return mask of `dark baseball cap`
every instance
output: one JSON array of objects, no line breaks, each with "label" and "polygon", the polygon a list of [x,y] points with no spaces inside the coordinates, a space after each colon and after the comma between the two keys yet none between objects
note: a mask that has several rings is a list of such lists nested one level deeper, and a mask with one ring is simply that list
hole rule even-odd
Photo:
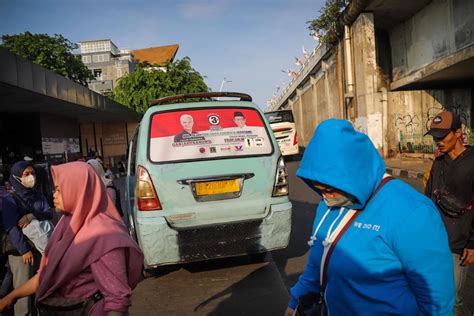
[{"label": "dark baseball cap", "polygon": [[461,128],[461,124],[460,117],[452,112],[448,111],[443,111],[435,116],[432,120],[429,131],[425,135],[429,135],[433,136],[437,138],[443,138],[451,131]]}]

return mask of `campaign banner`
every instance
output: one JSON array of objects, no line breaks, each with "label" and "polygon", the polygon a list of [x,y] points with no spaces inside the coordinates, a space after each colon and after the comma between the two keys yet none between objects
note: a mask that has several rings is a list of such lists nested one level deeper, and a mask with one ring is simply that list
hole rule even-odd
[{"label": "campaign banner", "polygon": [[150,140],[150,157],[153,162],[160,162],[233,156],[262,155],[271,153],[273,148],[264,123],[258,112],[252,109],[230,108],[215,109],[183,110],[155,114],[151,119]]}]

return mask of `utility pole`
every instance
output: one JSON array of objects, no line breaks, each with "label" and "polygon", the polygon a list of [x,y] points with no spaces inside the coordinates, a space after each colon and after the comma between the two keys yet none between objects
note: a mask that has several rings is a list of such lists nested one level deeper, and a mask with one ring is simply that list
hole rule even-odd
[{"label": "utility pole", "polygon": [[223,87],[225,83],[229,83],[233,81],[229,80],[226,80],[226,78],[224,77],[221,83],[221,85],[219,91],[220,92],[222,92]]}]

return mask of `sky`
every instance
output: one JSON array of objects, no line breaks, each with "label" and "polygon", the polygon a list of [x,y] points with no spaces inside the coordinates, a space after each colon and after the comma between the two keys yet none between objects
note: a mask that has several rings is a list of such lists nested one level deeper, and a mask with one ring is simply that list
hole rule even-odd
[{"label": "sky", "polygon": [[318,16],[323,0],[170,0],[101,0],[0,0],[0,35],[21,33],[27,31],[34,33],[61,34],[71,41],[76,43],[83,40],[110,39],[120,48],[134,49],[179,44],[176,60],[188,56],[193,67],[204,76],[206,84],[214,91],[218,91],[225,77],[227,79],[222,90],[249,93],[260,107],[265,108],[268,100],[281,92],[291,79],[283,70],[298,70],[299,66],[295,64],[295,57],[303,59],[302,46],[309,52],[318,44],[309,34],[306,23]]}]

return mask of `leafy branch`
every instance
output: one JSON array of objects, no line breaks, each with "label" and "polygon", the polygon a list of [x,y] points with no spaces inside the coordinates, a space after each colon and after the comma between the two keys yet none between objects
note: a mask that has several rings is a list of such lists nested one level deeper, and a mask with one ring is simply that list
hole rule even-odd
[{"label": "leafy branch", "polygon": [[114,100],[127,106],[143,114],[148,108],[149,103],[156,98],[180,94],[199,92],[205,92],[210,91],[204,81],[204,77],[191,66],[191,61],[189,57],[185,57],[166,66],[166,71],[164,71],[157,65],[139,63],[134,71],[120,78],[110,97]]},{"label": "leafy branch", "polygon": [[316,18],[312,20],[307,22],[309,24],[308,28],[310,31],[310,35],[317,38],[322,43],[332,45],[336,43],[341,35],[340,30],[338,26],[338,21],[341,14],[344,9],[349,1],[347,0],[326,0],[325,4],[319,11],[320,15]]},{"label": "leafy branch", "polygon": [[87,81],[94,78],[91,72],[83,63],[80,57],[73,54],[73,50],[77,49],[78,45],[70,41],[61,35],[57,34],[50,36],[46,34],[33,34],[28,32],[12,35],[2,35],[2,43],[0,46],[5,48],[17,55],[33,62],[85,86],[87,86]]}]

